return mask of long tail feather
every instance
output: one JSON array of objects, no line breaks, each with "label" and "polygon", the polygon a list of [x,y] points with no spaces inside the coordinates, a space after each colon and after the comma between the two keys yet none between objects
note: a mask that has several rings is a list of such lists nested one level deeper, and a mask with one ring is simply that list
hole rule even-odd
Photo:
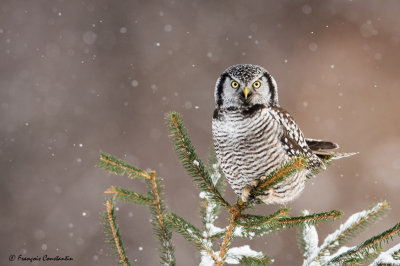
[{"label": "long tail feather", "polygon": [[332,160],[334,160],[343,158],[352,156],[357,154],[360,152],[352,152],[348,153],[333,153],[334,157],[333,155]]},{"label": "long tail feather", "polygon": [[343,158],[352,156],[358,154],[358,152],[344,153],[328,151],[321,150],[319,151],[314,151],[313,149],[313,153],[319,157],[321,159],[325,161],[326,160],[334,160]]}]

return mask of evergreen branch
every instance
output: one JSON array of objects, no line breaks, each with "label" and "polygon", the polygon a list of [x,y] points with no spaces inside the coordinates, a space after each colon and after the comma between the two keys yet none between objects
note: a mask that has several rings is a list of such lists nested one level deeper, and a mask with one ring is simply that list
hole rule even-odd
[{"label": "evergreen branch", "polygon": [[215,220],[216,220],[220,205],[219,205],[210,197],[209,193],[202,192],[200,193],[201,203],[201,210],[202,220],[204,227],[204,231],[203,235],[207,238],[207,242],[208,240],[211,247],[213,244],[211,240],[222,236],[225,232],[225,230],[214,225]]},{"label": "evergreen branch", "polygon": [[151,171],[148,173],[134,166],[128,164],[122,160],[101,152],[100,163],[97,165],[111,172],[122,175],[126,175],[133,178],[136,177],[144,178],[148,186],[151,190],[148,197],[132,191],[114,186],[104,192],[107,193],[113,193],[115,199],[142,205],[149,205],[153,219],[152,220],[153,230],[158,239],[159,245],[159,250],[161,254],[161,260],[164,264],[171,265],[175,265],[174,248],[171,241],[172,235],[170,231],[164,225],[163,219],[164,205],[163,201],[160,199],[161,187],[159,180],[155,175],[155,171]]},{"label": "evergreen branch", "polygon": [[[299,225],[298,234],[298,240],[299,238],[298,244],[300,249],[303,253],[305,258],[306,258],[312,255],[314,251],[318,249],[318,240],[319,242],[317,230],[314,225],[310,224],[304,224],[306,223]],[[302,215],[308,215],[310,214],[308,210],[304,210]]]},{"label": "evergreen branch", "polygon": [[155,202],[151,199],[145,196],[135,192],[122,188],[114,186],[113,186],[104,192],[105,193],[113,193],[114,195],[113,199],[121,200],[122,201],[129,202],[142,205],[148,205],[155,204]]},{"label": "evergreen branch", "polygon": [[117,250],[118,264],[124,264],[124,266],[129,266],[131,265],[126,255],[121,238],[118,225],[116,222],[116,217],[114,213],[114,206],[112,201],[107,199],[106,202],[106,211],[105,215],[106,225],[106,233],[111,236],[110,237],[109,242],[113,244],[113,247]]},{"label": "evergreen branch", "polygon": [[396,265],[400,265],[400,256],[399,258],[400,250],[400,243],[399,243],[388,250],[384,252],[380,253],[380,254],[370,266],[376,266],[391,265],[395,266]]},{"label": "evergreen branch", "polygon": [[331,218],[335,219],[342,214],[338,211],[334,211],[310,215],[306,216],[296,217],[285,217],[288,210],[286,209],[282,209],[269,216],[243,215],[236,222],[238,225],[234,233],[234,236],[239,237],[245,237],[251,239],[256,236],[262,236],[285,229],[288,229],[296,225],[311,224],[315,224],[320,221],[324,221]]},{"label": "evergreen branch", "polygon": [[313,257],[311,261],[319,260],[328,250],[333,250],[344,243],[348,239],[352,237],[370,223],[374,221],[383,214],[383,212],[389,207],[388,202],[384,201],[377,204],[371,208],[367,210],[356,213],[349,217],[347,221],[342,225],[340,229],[331,234],[327,236],[317,253],[315,259]]},{"label": "evergreen branch", "polygon": [[258,257],[246,257],[244,256],[241,260],[240,258],[240,263],[241,265],[252,266],[263,266],[269,264],[273,262],[268,256]]},{"label": "evergreen branch", "polygon": [[339,211],[335,210],[333,210],[333,211],[308,215],[296,217],[283,218],[277,219],[277,223],[291,227],[295,225],[299,225],[304,224],[314,225],[319,222],[321,221],[325,221],[329,219],[335,219],[341,216],[343,213]]},{"label": "evergreen branch", "polygon": [[246,214],[242,215],[236,223],[237,224],[243,227],[248,227],[263,226],[263,225],[271,223],[275,221],[279,218],[286,215],[288,213],[289,209],[285,208],[283,208],[270,215],[265,216],[253,215]]},{"label": "evergreen branch", "polygon": [[236,225],[234,233],[234,237],[238,237],[252,239],[255,237],[260,237],[277,232],[284,228],[281,226],[277,226],[277,223],[273,222],[271,223],[267,223],[259,226],[247,227]]},{"label": "evergreen branch", "polygon": [[167,118],[167,122],[169,129],[171,133],[171,138],[179,158],[190,175],[195,178],[194,181],[199,181],[198,184],[199,190],[210,193],[214,199],[224,206],[228,208],[230,207],[229,203],[225,201],[225,200],[215,186],[209,174],[195,152],[194,148],[187,133],[182,120],[181,116],[177,113],[171,112]]},{"label": "evergreen branch", "polygon": [[101,152],[100,153],[100,160],[98,163],[98,167],[102,168],[106,170],[115,174],[121,175],[126,175],[131,178],[139,177],[141,178],[150,179],[150,175],[148,174],[144,171],[123,161],[123,160],[117,158],[111,155]]},{"label": "evergreen branch", "polygon": [[226,258],[226,263],[231,264],[251,265],[252,266],[262,266],[272,262],[270,258],[263,254],[262,252],[258,252],[251,249],[248,245],[246,245],[239,247],[235,247],[228,250]]},{"label": "evergreen branch", "polygon": [[224,182],[224,175],[218,161],[214,147],[213,145],[210,149],[210,153],[208,159],[207,169],[206,169],[210,175],[212,181],[218,191],[223,195],[225,184],[226,186],[226,182]]},{"label": "evergreen branch", "polygon": [[397,246],[396,244],[396,249],[397,249],[394,253],[393,251],[392,257],[395,259],[400,261],[400,244],[398,244]]},{"label": "evergreen branch", "polygon": [[219,253],[219,259],[220,259],[216,264],[216,266],[222,266],[226,258],[226,254],[229,247],[231,243],[233,236],[234,236],[235,224],[236,219],[240,216],[243,206],[243,201],[240,201],[240,202],[230,209],[231,215],[231,217],[229,221],[229,224],[226,231],[223,242],[221,245]]},{"label": "evergreen branch", "polygon": [[328,262],[337,263],[345,262],[350,261],[355,261],[359,262],[363,261],[365,256],[370,254],[372,249],[372,251],[378,250],[381,246],[383,242],[389,242],[389,240],[393,238],[394,235],[400,235],[400,222],[393,227],[387,230],[382,233],[367,240],[361,244],[335,257]]},{"label": "evergreen branch", "polygon": [[295,173],[304,169],[307,168],[307,160],[303,157],[296,157],[286,162],[280,167],[269,174],[265,179],[261,179],[261,181],[251,192],[250,190],[250,195],[254,197],[265,194],[263,193],[268,190],[277,184],[282,182],[285,179],[291,176]]},{"label": "evergreen branch", "polygon": [[206,251],[212,258],[216,262],[218,262],[218,257],[214,254],[212,250],[210,250],[202,235],[200,230],[182,218],[175,214],[171,213],[172,214],[164,214],[164,218],[168,225],[183,236],[187,241],[191,242],[201,251]]},{"label": "evergreen branch", "polygon": [[356,256],[354,256],[346,258],[342,261],[336,263],[332,263],[331,264],[330,259],[338,256],[345,253],[350,250],[354,248],[355,247],[344,247],[346,246],[339,248],[337,252],[332,255],[327,257],[323,257],[321,261],[323,261],[324,265],[332,265],[336,266],[349,265],[359,265],[366,261],[371,260],[377,257],[377,256],[381,250],[380,248],[374,249],[369,249],[365,252],[362,255],[361,253]]},{"label": "evergreen branch", "polygon": [[[214,245],[211,241],[216,233],[221,233],[224,229],[215,226],[214,223],[217,218],[219,211],[221,206],[218,201],[215,201],[213,197],[208,193],[201,191],[199,196],[201,200],[201,214],[204,227],[204,233],[207,237],[210,245]],[[209,156],[209,159],[207,168],[213,183],[219,191],[223,192],[224,184],[223,174],[219,166],[214,149],[212,149]]]},{"label": "evergreen branch", "polygon": [[154,171],[150,171],[150,180],[146,180],[147,185],[151,190],[150,195],[154,200],[153,204],[149,206],[152,217],[152,224],[153,230],[158,239],[159,245],[160,258],[162,263],[166,265],[174,266],[175,264],[174,247],[172,243],[172,232],[166,227],[163,215],[165,210],[164,202],[161,200],[160,195],[162,191],[162,186],[160,185],[159,178],[156,177],[156,173]]},{"label": "evergreen branch", "polygon": [[[208,193],[201,191],[199,196],[201,200],[201,214],[203,223],[205,227],[205,231],[209,237],[213,234],[212,230],[217,228],[213,225],[216,219],[219,212],[221,206],[218,201],[215,201],[213,196]],[[207,170],[209,173],[212,181],[218,191],[223,192],[225,182],[224,181],[223,174],[220,168],[216,156],[215,151],[212,147],[209,157],[208,165],[207,166]]]}]

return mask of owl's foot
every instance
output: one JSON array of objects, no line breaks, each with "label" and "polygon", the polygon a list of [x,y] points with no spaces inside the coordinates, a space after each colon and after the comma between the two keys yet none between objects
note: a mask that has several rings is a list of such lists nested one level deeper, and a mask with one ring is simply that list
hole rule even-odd
[{"label": "owl's foot", "polygon": [[243,202],[247,202],[253,200],[254,200],[254,196],[251,195],[251,192],[256,188],[259,183],[260,180],[254,180],[250,183],[252,184],[247,184],[242,191],[242,193],[241,197]]},{"label": "owl's foot", "polygon": [[254,187],[250,186],[252,185],[247,184],[242,191],[241,197],[243,202],[247,202],[253,199],[254,199],[251,195],[251,191],[252,191]]}]

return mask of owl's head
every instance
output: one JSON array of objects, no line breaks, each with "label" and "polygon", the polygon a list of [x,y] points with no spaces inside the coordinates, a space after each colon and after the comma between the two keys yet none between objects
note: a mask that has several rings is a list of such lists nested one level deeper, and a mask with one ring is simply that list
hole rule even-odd
[{"label": "owl's head", "polygon": [[263,104],[267,106],[278,106],[278,95],[276,82],[270,74],[262,67],[250,64],[238,64],[230,67],[223,72],[216,82],[215,93],[215,102],[217,108],[238,107],[250,107],[257,104]]}]

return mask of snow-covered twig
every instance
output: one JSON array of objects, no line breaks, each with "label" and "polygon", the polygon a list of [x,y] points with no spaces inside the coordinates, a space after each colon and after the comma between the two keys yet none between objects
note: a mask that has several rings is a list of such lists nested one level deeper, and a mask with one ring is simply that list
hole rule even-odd
[{"label": "snow-covered twig", "polygon": [[303,264],[304,265],[313,265],[313,262],[329,261],[329,260],[334,257],[330,256],[330,252],[338,248],[344,243],[346,239],[350,238],[363,229],[366,225],[370,223],[382,214],[384,210],[390,206],[384,201],[377,204],[371,208],[354,214],[349,217],[346,222],[340,225],[340,228],[333,233],[328,235],[323,242],[320,247],[309,251]]},{"label": "snow-covered twig", "polygon": [[381,253],[380,254],[374,261],[370,266],[389,265],[400,265],[400,243],[398,244],[386,251]]}]

